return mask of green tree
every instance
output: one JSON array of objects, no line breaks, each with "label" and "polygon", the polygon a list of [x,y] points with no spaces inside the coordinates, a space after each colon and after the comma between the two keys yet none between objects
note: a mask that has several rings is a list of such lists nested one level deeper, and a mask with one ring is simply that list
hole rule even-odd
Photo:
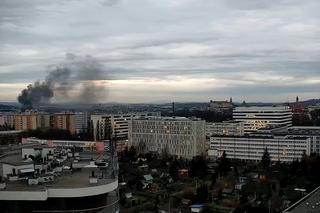
[{"label": "green tree", "polygon": [[210,206],[206,205],[205,205],[202,210],[201,212],[204,213],[213,213],[214,211]]},{"label": "green tree", "polygon": [[190,174],[189,172],[190,177],[194,177],[203,178],[207,175],[207,163],[205,159],[201,156],[196,156],[198,157],[193,158],[190,163]]},{"label": "green tree", "polygon": [[222,175],[226,175],[229,170],[230,172],[230,162],[225,151],[223,151],[223,153],[219,160],[218,170],[221,176]]},{"label": "green tree", "polygon": [[267,147],[266,147],[263,154],[261,161],[261,165],[263,169],[266,169],[270,167],[271,159],[270,160],[270,155],[268,151]]},{"label": "green tree", "polygon": [[178,161],[175,159],[170,166],[169,171],[170,176],[174,179],[176,179],[178,176]]},{"label": "green tree", "polygon": [[136,150],[134,146],[131,146],[128,152],[128,156],[131,161],[133,161],[135,159],[136,155]]},{"label": "green tree", "polygon": [[205,203],[207,201],[208,197],[209,194],[207,185],[204,184],[202,185],[201,186],[197,188],[196,193],[197,191],[196,196],[196,198],[197,202],[201,203]]}]

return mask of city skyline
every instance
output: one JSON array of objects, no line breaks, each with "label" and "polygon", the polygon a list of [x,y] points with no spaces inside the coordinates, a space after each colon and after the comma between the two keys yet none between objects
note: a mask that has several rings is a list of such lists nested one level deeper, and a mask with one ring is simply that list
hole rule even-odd
[{"label": "city skyline", "polygon": [[[97,96],[100,103],[113,102],[124,102],[129,103],[144,102],[196,101],[225,100],[232,96],[234,101],[256,101],[293,102],[298,94],[301,100],[319,98],[320,84],[320,48],[319,13],[320,3],[316,1],[292,1],[280,0],[276,2],[247,0],[240,3],[234,0],[220,1],[197,1],[193,0],[165,1],[158,2],[137,0],[128,1],[122,0],[100,0],[87,2],[82,0],[58,1],[51,2],[39,0],[5,0],[0,2],[0,79],[0,101],[16,101],[21,90],[29,84],[38,80],[43,81],[53,66],[69,63],[68,56],[74,56],[80,60],[88,55],[101,64],[99,78],[87,79],[78,75],[70,81],[91,81],[100,88]],[[53,102],[67,102],[59,96],[53,98]],[[71,91],[71,98],[66,100],[71,102],[75,92]],[[77,92],[77,87],[71,88]]]}]

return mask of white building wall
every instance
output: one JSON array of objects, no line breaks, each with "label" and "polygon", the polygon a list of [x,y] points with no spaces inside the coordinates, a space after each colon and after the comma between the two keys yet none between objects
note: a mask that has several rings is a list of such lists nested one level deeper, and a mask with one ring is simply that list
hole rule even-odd
[{"label": "white building wall", "polygon": [[217,135],[236,136],[240,136],[244,135],[244,124],[241,122],[207,122],[206,125],[206,136],[208,137]]},{"label": "white building wall", "polygon": [[314,126],[294,126],[289,128],[288,129],[288,134],[297,137],[306,137],[310,138],[310,145],[311,153],[316,153],[314,154],[320,155],[320,127]]},{"label": "white building wall", "polygon": [[137,113],[117,114],[113,114],[95,115],[91,115],[91,120],[93,127],[93,131],[94,141],[99,140],[106,139],[107,132],[107,127],[111,125],[111,132],[112,134],[117,136],[117,139],[128,139],[128,134],[129,122],[134,118],[141,117],[154,116],[158,116],[159,114],[160,113],[152,112],[146,112],[144,113]]},{"label": "white building wall", "polygon": [[2,171],[1,176],[7,178],[9,174],[12,174],[14,168],[16,170],[16,174],[19,174],[19,170],[24,169],[34,169],[34,167],[33,163],[29,164],[16,166],[14,165],[3,163],[1,163],[2,168],[1,173]]},{"label": "white building wall", "polygon": [[239,137],[210,137],[210,149],[217,151],[218,157],[225,151],[228,157],[232,159],[245,160],[260,161],[264,152],[265,148],[267,147],[269,153],[272,161],[277,161],[290,162],[297,159],[301,158],[304,152],[308,155],[310,154],[310,139],[296,139],[284,137],[273,138]]},{"label": "white building wall", "polygon": [[141,152],[156,152],[160,154],[166,152],[170,155],[175,155],[179,157],[190,158],[202,154],[205,150],[205,121],[199,120],[194,120],[183,118],[155,118],[141,119],[134,119],[130,122],[129,133],[129,146],[135,146]]}]

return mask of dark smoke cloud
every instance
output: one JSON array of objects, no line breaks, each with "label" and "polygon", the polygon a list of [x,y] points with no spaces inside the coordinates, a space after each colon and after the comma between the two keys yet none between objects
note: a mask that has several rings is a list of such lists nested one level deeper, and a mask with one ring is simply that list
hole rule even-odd
[{"label": "dark smoke cloud", "polygon": [[41,104],[46,104],[50,102],[52,98],[59,102],[95,103],[101,100],[102,96],[107,93],[105,86],[97,84],[96,80],[107,80],[102,73],[103,66],[95,59],[91,56],[79,57],[73,54],[68,53],[65,60],[62,64],[49,67],[49,72],[44,82],[37,81],[33,84],[28,85],[26,89],[22,90],[20,95],[18,97],[18,101],[26,108],[32,108],[37,107]]}]

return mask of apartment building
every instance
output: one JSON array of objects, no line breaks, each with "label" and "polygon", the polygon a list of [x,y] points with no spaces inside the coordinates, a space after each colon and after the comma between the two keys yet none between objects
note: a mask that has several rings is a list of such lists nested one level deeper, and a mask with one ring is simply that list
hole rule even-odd
[{"label": "apartment building", "polygon": [[0,126],[6,126],[10,128],[14,128],[15,126],[15,115],[12,113],[0,113]]},{"label": "apartment building", "polygon": [[88,113],[86,112],[75,112],[75,129],[76,133],[82,133],[87,132],[88,128]]},{"label": "apartment building", "polygon": [[115,136],[117,140],[127,140],[128,138],[128,134],[129,122],[133,119],[139,117],[155,116],[159,116],[160,114],[156,112],[143,112],[141,113],[137,113],[115,114],[95,114],[91,115],[91,124],[93,128],[93,136],[95,141],[109,139]]},{"label": "apartment building", "polygon": [[71,112],[62,112],[60,113],[55,113],[52,118],[52,126],[54,129],[58,129],[67,130],[72,134],[74,134],[76,133],[75,124],[75,113]]},{"label": "apartment building", "polygon": [[38,128],[49,128],[50,126],[50,116],[49,114],[44,112],[30,111],[27,111],[23,112],[15,114],[14,120],[15,122],[15,130],[34,130]]},{"label": "apartment building", "polygon": [[195,156],[203,154],[205,150],[205,121],[198,119],[192,119],[181,117],[151,117],[147,118],[143,118],[131,119],[129,127],[129,146],[135,146],[139,152],[154,152],[160,154],[167,154],[190,159]]}]

